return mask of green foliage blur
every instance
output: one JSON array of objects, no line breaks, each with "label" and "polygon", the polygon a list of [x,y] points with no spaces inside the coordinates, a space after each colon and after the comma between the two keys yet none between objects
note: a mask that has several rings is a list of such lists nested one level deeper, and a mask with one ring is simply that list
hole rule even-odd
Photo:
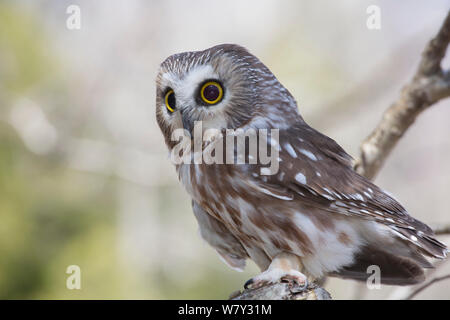
[{"label": "green foliage blur", "polygon": [[[36,17],[25,9],[6,2],[0,2],[0,215],[0,299],[87,299],[168,298],[223,298],[240,285],[240,279],[216,278],[216,270],[210,268],[200,280],[189,286],[164,272],[164,267],[156,264],[152,271],[137,273],[124,262],[118,253],[117,179],[111,176],[102,177],[69,169],[57,151],[44,156],[33,153],[26,146],[16,130],[9,124],[9,113],[15,103],[23,97],[52,102],[40,104],[43,109],[64,124],[67,119],[71,103],[67,93],[69,84],[65,76],[61,72],[64,68],[52,53],[51,43]],[[66,286],[66,268],[73,263],[81,267],[81,290],[68,290]],[[170,211],[170,206],[164,205],[161,210]],[[162,190],[160,196],[164,199],[167,191]],[[164,203],[170,203],[170,199],[165,199]],[[210,288],[214,282],[214,291]]]},{"label": "green foliage blur", "polygon": [[[33,17],[4,3],[0,3],[0,96],[2,108],[0,127],[0,299],[55,298],[99,298],[108,290],[113,290],[117,285],[116,281],[111,281],[120,268],[117,264],[112,246],[115,238],[113,201],[111,201],[112,185],[108,183],[105,188],[96,192],[85,188],[87,177],[70,171],[62,166],[58,158],[40,157],[30,152],[9,125],[4,122],[6,117],[5,106],[18,96],[32,94],[34,84],[48,81],[57,64],[46,47],[46,40]],[[75,292],[66,289],[66,267],[76,261],[83,271],[83,263],[89,262],[91,268],[82,276],[85,282],[97,282],[103,284],[96,290],[92,290],[85,296],[85,291]]]}]

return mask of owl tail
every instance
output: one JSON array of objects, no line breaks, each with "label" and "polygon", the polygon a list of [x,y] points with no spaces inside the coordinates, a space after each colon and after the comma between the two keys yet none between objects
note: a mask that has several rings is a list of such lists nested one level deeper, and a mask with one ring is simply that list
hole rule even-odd
[{"label": "owl tail", "polygon": [[433,267],[420,253],[412,251],[408,252],[408,257],[400,256],[384,250],[369,245],[364,247],[355,257],[355,261],[352,265],[344,267],[340,270],[329,275],[344,278],[365,281],[370,277],[374,279],[375,272],[379,271],[380,279],[380,283],[391,285],[410,285],[419,283],[425,280],[423,268],[431,268]]}]

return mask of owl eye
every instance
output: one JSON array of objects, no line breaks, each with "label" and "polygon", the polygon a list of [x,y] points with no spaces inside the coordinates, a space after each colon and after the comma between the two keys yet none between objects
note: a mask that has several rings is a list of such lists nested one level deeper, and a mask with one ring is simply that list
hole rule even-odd
[{"label": "owl eye", "polygon": [[165,97],[165,104],[168,110],[172,113],[176,110],[176,100],[174,92],[171,88],[166,94]]},{"label": "owl eye", "polygon": [[200,90],[200,94],[202,101],[210,105],[216,104],[216,103],[220,102],[223,97],[223,89],[221,85],[218,82],[214,81],[206,81],[208,82],[204,83]]}]

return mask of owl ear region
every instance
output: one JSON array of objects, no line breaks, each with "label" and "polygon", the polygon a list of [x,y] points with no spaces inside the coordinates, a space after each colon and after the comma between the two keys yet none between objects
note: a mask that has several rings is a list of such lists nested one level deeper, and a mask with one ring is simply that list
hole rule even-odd
[{"label": "owl ear region", "polygon": [[186,164],[205,164],[209,165],[214,164],[249,165],[261,165],[260,172],[261,175],[274,175],[278,173],[279,167],[279,129],[250,129],[246,130],[240,129],[224,129],[222,130],[210,128],[203,131],[202,121],[196,121],[194,124],[193,135],[187,130],[183,128],[176,129],[172,132],[171,139],[175,144],[170,153],[170,159],[175,165]]}]

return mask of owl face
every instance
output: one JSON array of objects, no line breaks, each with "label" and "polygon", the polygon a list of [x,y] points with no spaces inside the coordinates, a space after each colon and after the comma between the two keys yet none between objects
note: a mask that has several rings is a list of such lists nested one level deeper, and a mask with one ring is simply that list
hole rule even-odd
[{"label": "owl face", "polygon": [[295,101],[286,89],[282,86],[271,72],[254,56],[241,46],[225,44],[216,46],[202,51],[181,53],[170,56],[162,63],[157,77],[156,104],[156,110],[157,120],[169,147],[173,144],[170,140],[171,134],[175,129],[185,128],[191,135],[196,121],[202,121],[202,130],[213,129],[235,129],[250,125],[256,128],[273,128],[285,125],[290,117],[298,115]]}]

